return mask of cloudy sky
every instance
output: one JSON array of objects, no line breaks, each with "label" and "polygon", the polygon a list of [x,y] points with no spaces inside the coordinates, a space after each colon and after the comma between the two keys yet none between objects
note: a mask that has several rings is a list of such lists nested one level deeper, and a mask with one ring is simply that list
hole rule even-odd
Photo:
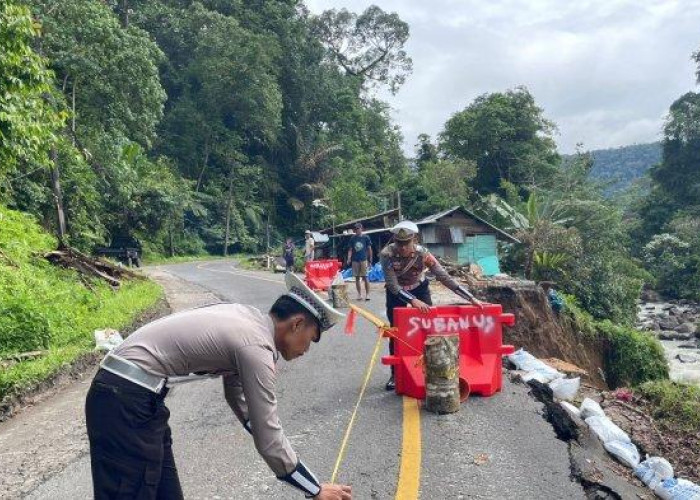
[{"label": "cloudy sky", "polygon": [[333,7],[360,12],[373,3],[386,11],[395,12],[410,25],[411,35],[406,48],[414,63],[413,74],[396,96],[382,95],[391,105],[405,136],[405,151],[412,154],[418,133],[425,132],[435,137],[449,117],[466,106],[478,95],[524,85],[528,87],[545,114],[558,125],[557,141],[562,152],[571,153],[579,142],[587,149],[597,149],[658,140],[665,115],[670,104],[683,93],[695,89],[695,65],[690,59],[692,53],[700,48],[700,0],[516,0],[306,0],[307,4],[314,14]]}]

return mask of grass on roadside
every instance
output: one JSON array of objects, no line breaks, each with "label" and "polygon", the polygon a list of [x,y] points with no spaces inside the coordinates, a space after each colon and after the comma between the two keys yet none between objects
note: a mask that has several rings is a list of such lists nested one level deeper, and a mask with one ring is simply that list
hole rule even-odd
[{"label": "grass on roadside", "polygon": [[0,314],[0,359],[9,359],[18,354],[33,351],[48,351],[40,357],[15,363],[6,362],[0,370],[0,400],[26,387],[31,386],[54,374],[62,366],[94,348],[93,330],[104,328],[124,329],[141,313],[155,304],[162,295],[162,289],[156,284],[145,280],[124,283],[118,291],[112,290],[107,284],[82,277],[75,271],[58,268],[46,261],[42,255],[56,246],[55,239],[43,231],[30,216],[0,206]]},{"label": "grass on roadside", "polygon": [[674,425],[691,432],[697,432],[700,428],[700,387],[673,382],[666,380],[664,381],[653,381],[640,385],[639,391],[652,405],[652,416],[658,420]]},{"label": "grass on roadside", "polygon": [[565,317],[572,322],[574,327],[588,337],[598,340],[602,340],[604,348],[605,378],[610,388],[614,388],[626,386],[634,387],[649,381],[661,381],[669,379],[669,367],[661,344],[655,336],[626,325],[615,324],[607,320],[597,320],[577,305],[575,299],[570,296],[566,296],[566,308]]}]

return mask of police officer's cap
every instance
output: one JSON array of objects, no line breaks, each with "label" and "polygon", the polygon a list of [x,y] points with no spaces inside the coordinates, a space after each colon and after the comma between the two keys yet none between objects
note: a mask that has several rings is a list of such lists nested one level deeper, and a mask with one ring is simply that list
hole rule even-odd
[{"label": "police officer's cap", "polygon": [[346,316],[331,306],[321,297],[313,291],[300,279],[292,273],[285,274],[285,283],[288,290],[287,295],[294,299],[305,308],[318,320],[321,332],[328,330],[342,318]]},{"label": "police officer's cap", "polygon": [[418,226],[412,221],[405,220],[400,222],[393,227],[390,231],[394,234],[394,239],[398,241],[408,241],[415,237],[419,232]]}]

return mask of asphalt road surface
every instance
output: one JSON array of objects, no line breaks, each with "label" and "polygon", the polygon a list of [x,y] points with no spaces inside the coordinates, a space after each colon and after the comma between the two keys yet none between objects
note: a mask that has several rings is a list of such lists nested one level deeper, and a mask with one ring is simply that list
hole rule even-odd
[{"label": "asphalt road surface", "polygon": [[[471,397],[456,415],[437,416],[418,409],[413,400],[405,400],[383,389],[389,370],[377,361],[358,409],[338,471],[337,482],[352,484],[355,499],[445,499],[477,498],[500,499],[585,499],[581,486],[572,480],[567,444],[557,440],[551,427],[541,416],[541,406],[528,395],[525,387],[506,381],[502,392],[490,398]],[[323,482],[330,479],[376,343],[376,328],[358,317],[355,335],[347,336],[339,325],[329,332],[301,359],[288,363],[280,360],[277,389],[280,417],[287,434],[298,453]],[[275,479],[253,447],[252,439],[240,426],[224,400],[219,379],[180,386],[165,400],[171,412],[175,455],[186,499],[242,499],[303,498],[301,494]],[[214,293],[221,300],[251,304],[265,310],[284,289],[282,276],[238,269],[229,261],[169,265],[158,268]],[[35,488],[26,498],[54,500],[91,498],[89,455],[83,454]],[[382,286],[374,283],[370,301],[361,303],[383,317],[384,295]]]}]

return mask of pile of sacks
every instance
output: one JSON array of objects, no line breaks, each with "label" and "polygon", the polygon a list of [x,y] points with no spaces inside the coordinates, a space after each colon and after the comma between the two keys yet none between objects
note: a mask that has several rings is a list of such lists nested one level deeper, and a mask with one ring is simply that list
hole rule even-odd
[{"label": "pile of sacks", "polygon": [[[383,270],[380,264],[378,262],[372,266],[368,267],[367,274],[368,280],[371,282],[381,282],[385,281],[385,278]],[[349,281],[354,280],[351,266],[341,272],[341,274],[343,279]]]},{"label": "pile of sacks", "polygon": [[636,476],[658,496],[665,500],[700,500],[700,486],[690,481],[674,477],[674,470],[667,460],[659,457],[649,457],[640,463],[640,453],[628,435],[608,418],[599,404],[590,398],[585,398],[579,408],[566,401],[574,398],[580,386],[580,378],[565,378],[564,374],[551,367],[522,349],[507,357],[518,369],[527,372],[522,378],[525,382],[533,379],[548,385],[552,390],[554,397],[560,400],[560,404],[570,415],[575,416],[584,421],[603,444],[604,448],[620,462],[634,470]]},{"label": "pile of sacks", "polygon": [[514,364],[518,370],[526,372],[521,378],[526,383],[531,380],[535,380],[548,385],[552,390],[554,397],[560,400],[570,400],[575,397],[580,387],[580,377],[570,378],[566,378],[564,374],[548,365],[521,348],[513,354],[507,356],[508,360]]}]

